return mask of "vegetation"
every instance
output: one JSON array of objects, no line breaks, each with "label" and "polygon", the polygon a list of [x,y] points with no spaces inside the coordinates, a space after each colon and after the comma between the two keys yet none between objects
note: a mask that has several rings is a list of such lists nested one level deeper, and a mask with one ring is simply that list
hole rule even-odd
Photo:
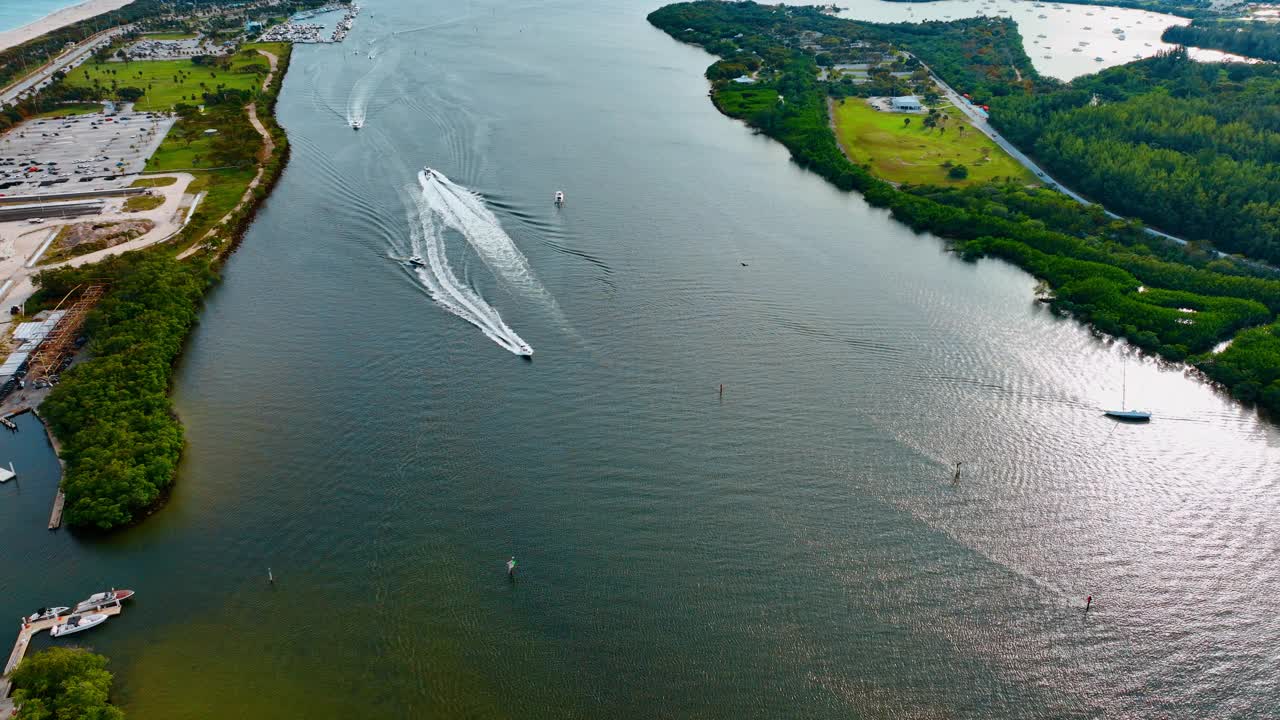
[{"label": "vegetation", "polygon": [[131,187],[166,187],[174,184],[178,181],[176,177],[144,177],[137,179],[131,183]]},{"label": "vegetation", "polygon": [[104,99],[115,97],[126,99],[137,91],[137,109],[146,111],[171,110],[181,103],[198,104],[205,102],[205,96],[231,90],[243,91],[252,94],[269,70],[266,59],[254,52],[251,57],[218,58],[218,64],[205,64],[194,59],[124,62],[88,62],[73,70],[65,79],[65,84]]},{"label": "vegetation", "polygon": [[[1145,10],[1154,12],[1174,14],[1186,17],[1212,17],[1218,13],[1213,8],[1212,0],[1062,0],[1065,4],[1097,5]],[[932,2],[936,0],[885,0],[891,2],[906,2],[915,3]]]},{"label": "vegetation", "polygon": [[1081,79],[1056,91],[998,99],[992,103],[992,122],[1014,143],[1028,149],[1065,183],[1119,212],[1137,216],[1169,232],[1214,244],[1221,249],[1280,264],[1280,121],[1275,100],[1280,92],[1280,67],[1269,64],[1247,65],[1204,64],[1191,61],[1183,50],[1178,50]]},{"label": "vegetation", "polygon": [[15,687],[14,700],[20,708],[16,720],[124,720],[123,712],[108,702],[114,676],[106,670],[107,658],[79,648],[52,647],[29,656],[15,669],[12,678]]},{"label": "vegetation", "polygon": [[[189,192],[206,192],[205,200],[174,243],[113,257],[88,267],[47,269],[34,278],[39,290],[29,306],[61,297],[79,284],[107,279],[111,290],[86,321],[89,360],[70,368],[41,407],[52,431],[62,442],[66,471],[63,488],[66,493],[65,520],[72,525],[107,530],[138,521],[161,500],[174,479],[183,444],[182,427],[173,414],[168,395],[174,363],[197,317],[202,297],[215,279],[214,264],[222,255],[197,254],[179,262],[174,254],[200,241],[223,250],[245,229],[257,204],[237,205],[255,174],[261,139],[249,125],[245,110],[231,97],[219,98],[202,113],[189,106],[179,106],[178,129],[185,123],[212,123],[219,131],[215,137],[235,139],[237,148],[208,139],[207,152],[220,161],[240,163],[220,170],[198,170]],[[288,143],[271,114],[289,58],[289,46],[272,46],[282,63],[267,92],[255,91],[259,118],[271,134],[277,149],[263,167],[263,181],[250,198],[260,202],[282,170]],[[171,152],[162,164],[181,161],[183,156]],[[183,143],[181,133],[170,133],[176,143]]]},{"label": "vegetation", "polygon": [[1189,25],[1168,27],[1162,34],[1162,41],[1181,45],[1215,49],[1244,56],[1273,61],[1280,61],[1280,26],[1267,22],[1245,21],[1196,21]]},{"label": "vegetation", "polygon": [[[742,59],[753,57],[761,61],[760,84],[747,91],[724,80],[713,80],[713,99],[721,110],[753,108],[752,113],[735,115],[788,146],[795,162],[820,174],[842,189],[859,191],[873,205],[889,208],[895,218],[914,228],[953,239],[955,249],[965,257],[998,256],[1028,269],[1052,288],[1051,307],[1171,360],[1190,362],[1246,400],[1254,400],[1274,411],[1280,411],[1280,340],[1274,327],[1280,307],[1280,275],[1251,263],[1217,256],[1211,249],[1194,245],[1186,247],[1146,233],[1137,221],[1114,220],[1097,207],[1081,206],[1058,192],[1014,183],[907,185],[896,188],[843,156],[829,127],[826,98],[831,95],[831,81],[820,81],[815,48],[792,41],[801,29],[834,21],[814,8],[789,8],[703,1],[666,6],[648,16],[652,23],[675,37]],[[1036,103],[1039,92],[1060,101],[1077,99],[1076,90],[1037,81],[1003,97],[1011,108]],[[770,88],[786,100],[768,107],[740,96],[749,91],[758,100]],[[933,67],[941,66],[926,52],[963,53],[934,45],[920,56]],[[1215,355],[1215,345],[1235,337],[1235,343]],[[1237,71],[1210,66],[1203,74]],[[1180,62],[1177,58],[1161,58],[1147,63]]]},{"label": "vegetation", "polygon": [[36,278],[43,295],[60,296],[89,281],[108,277],[112,290],[87,319],[86,332],[92,338],[88,351],[93,359],[70,368],[40,409],[55,434],[62,440],[66,472],[63,487],[66,494],[66,518],[70,524],[107,529],[132,522],[157,501],[173,479],[183,444],[182,429],[171,410],[168,393],[172,368],[187,335],[197,318],[200,301],[215,277],[206,262],[181,262],[161,253],[136,252],[120,255],[90,266],[44,270]]},{"label": "vegetation", "polygon": [[125,202],[123,208],[125,212],[141,212],[155,209],[164,204],[164,197],[160,195],[139,195],[128,198]]},{"label": "vegetation", "polygon": [[[1034,182],[1033,176],[983,134],[973,129],[958,111],[930,116],[914,116],[878,111],[861,101],[850,99],[833,104],[833,109],[837,135],[842,147],[854,162],[869,167],[876,176],[897,183],[945,183],[955,181],[970,184],[1005,178],[1015,182]],[[912,124],[904,125],[903,118],[915,118]]]}]

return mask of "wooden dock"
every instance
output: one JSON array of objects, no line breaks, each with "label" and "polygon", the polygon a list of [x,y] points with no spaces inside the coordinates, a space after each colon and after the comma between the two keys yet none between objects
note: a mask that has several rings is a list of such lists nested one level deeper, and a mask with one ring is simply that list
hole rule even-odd
[{"label": "wooden dock", "polygon": [[59,488],[55,498],[48,527],[49,530],[54,530],[60,528],[65,500],[65,494],[61,488]]},{"label": "wooden dock", "polygon": [[[24,623],[20,628],[15,645],[4,668],[3,678],[0,678],[0,701],[8,697],[11,690],[11,683],[8,678],[25,656],[31,640],[39,632],[48,630],[58,624],[72,613],[66,615],[33,623]],[[92,611],[94,613],[112,616],[120,614],[123,607],[117,602],[115,605]]]}]

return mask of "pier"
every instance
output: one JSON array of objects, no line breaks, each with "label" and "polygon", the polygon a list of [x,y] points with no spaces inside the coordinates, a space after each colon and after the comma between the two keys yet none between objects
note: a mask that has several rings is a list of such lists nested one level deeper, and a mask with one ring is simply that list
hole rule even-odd
[{"label": "pier", "polygon": [[[23,623],[19,630],[17,640],[5,666],[3,676],[0,680],[0,709],[4,709],[11,690],[11,682],[8,678],[25,656],[31,640],[37,633],[51,629],[73,613],[68,612],[67,615],[31,623]],[[122,613],[122,605],[117,601],[114,605],[95,610],[94,613],[114,616]]]},{"label": "pier", "polygon": [[55,498],[48,526],[48,530],[54,530],[60,528],[65,500],[65,494],[63,490],[59,488]]}]

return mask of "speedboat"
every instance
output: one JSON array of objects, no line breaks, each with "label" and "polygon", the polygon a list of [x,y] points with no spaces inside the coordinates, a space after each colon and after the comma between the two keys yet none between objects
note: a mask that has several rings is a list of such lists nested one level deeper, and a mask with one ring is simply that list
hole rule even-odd
[{"label": "speedboat", "polygon": [[77,604],[74,612],[79,613],[99,609],[105,606],[118,603],[131,597],[135,594],[134,591],[125,589],[120,590],[114,589],[105,592],[95,593],[85,600]]},{"label": "speedboat", "polygon": [[438,179],[438,173],[428,166],[424,166],[423,171],[427,179]]},{"label": "speedboat", "polygon": [[351,128],[358,131],[362,126],[362,122],[358,120],[353,120],[350,124]]},{"label": "speedboat", "polygon": [[104,614],[90,614],[88,615],[73,615],[64,623],[55,626],[50,629],[50,634],[54,637],[58,637],[83,631],[99,625],[107,620],[108,616]]},{"label": "speedboat", "polygon": [[50,608],[41,608],[36,612],[26,618],[27,623],[31,623],[56,618],[71,609],[68,607],[52,607]]},{"label": "speedboat", "polygon": [[558,206],[562,206],[565,202],[565,195],[563,191],[556,191],[554,195],[554,203]]},{"label": "speedboat", "polygon": [[408,265],[416,267],[424,267],[426,262],[418,255],[414,255],[409,257],[406,261]]}]

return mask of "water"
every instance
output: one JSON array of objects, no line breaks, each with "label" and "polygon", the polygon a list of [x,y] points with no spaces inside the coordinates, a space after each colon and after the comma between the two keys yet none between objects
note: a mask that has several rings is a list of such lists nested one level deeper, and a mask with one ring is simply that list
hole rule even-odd
[{"label": "water", "polygon": [[29,24],[59,10],[79,4],[85,0],[0,0],[0,32],[16,29]]},{"label": "water", "polygon": [[[1260,717],[1275,711],[1280,575],[1270,531],[1276,513],[1280,432],[1172,366],[1128,360],[1128,402],[1156,413],[1149,427],[1106,421],[1098,408],[1119,404],[1123,351],[1033,302],[1034,279],[999,261],[970,264],[788,162],[786,150],[716,113],[706,98],[706,53],[675,42],[643,21],[652,3],[369,3],[347,45],[297,47],[278,110],[294,147],[290,166],[213,293],[180,367],[174,395],[189,438],[180,479],[166,508],[138,527],[99,541],[44,530],[55,470],[35,428],[0,436],[0,461],[13,457],[23,485],[0,486],[0,617],[72,600],[109,584],[139,591],[123,615],[80,639],[112,657],[120,701],[133,720],[198,718],[431,717]],[[526,264],[531,285],[476,247],[483,237],[438,226],[452,274],[537,352],[526,362],[435,300],[419,274],[396,261],[421,230],[419,169],[427,164],[479,196]],[[357,134],[345,125],[346,108],[362,86],[367,124]],[[522,575],[509,584],[503,564],[514,553]]]}]

